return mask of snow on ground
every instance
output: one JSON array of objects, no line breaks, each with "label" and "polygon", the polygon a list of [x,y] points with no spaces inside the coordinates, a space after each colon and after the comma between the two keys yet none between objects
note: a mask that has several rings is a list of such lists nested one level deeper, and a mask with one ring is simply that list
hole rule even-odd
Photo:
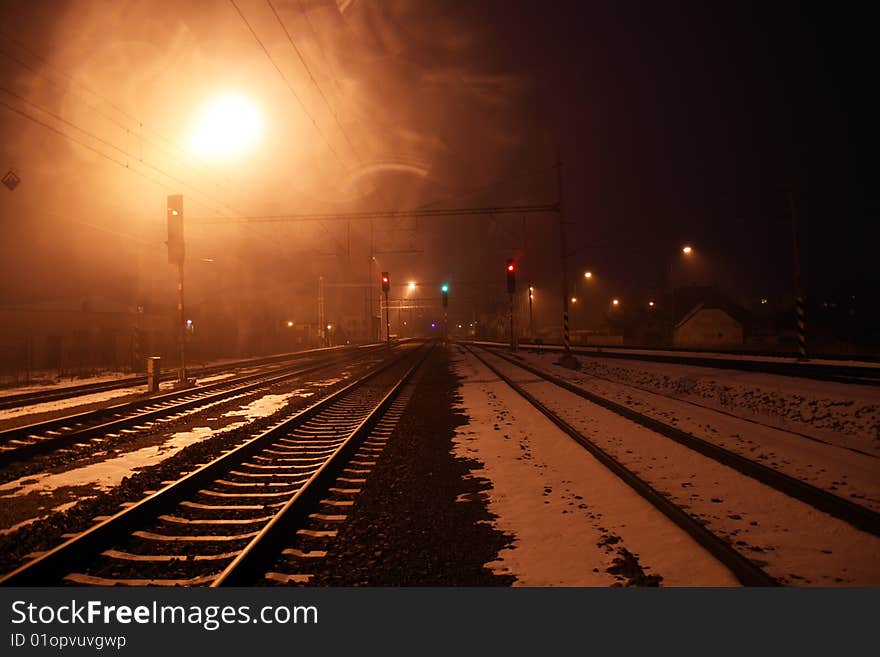
[{"label": "snow on ground", "polygon": [[[192,444],[210,437],[217,430],[209,426],[196,426],[183,431],[168,435],[162,442],[87,465],[62,472],[28,475],[0,486],[0,503],[18,498],[28,498],[29,504],[39,512],[39,517],[30,517],[9,527],[0,530],[0,534],[6,534],[24,525],[46,517],[71,505],[71,496],[75,496],[73,503],[118,486],[123,479],[142,469],[159,463]],[[207,418],[207,422],[216,421],[222,418],[240,418],[236,422],[222,422],[222,431],[229,431],[245,425],[255,419],[269,416],[281,408],[294,396],[308,397],[313,393],[300,389],[288,393],[263,396],[239,408],[227,412],[216,418]]]},{"label": "snow on ground", "polygon": [[650,392],[640,386],[636,388],[558,366],[544,357],[528,355],[524,358],[528,363],[589,391],[712,443],[873,509],[880,512],[880,457],[838,446],[852,443],[852,436],[838,436],[830,443],[807,439],[804,435],[732,416],[730,408],[720,412],[711,406],[695,403],[665,394]]},{"label": "snow on ground", "polygon": [[834,585],[880,585],[880,539],[856,529],[664,437],[494,357],[490,357],[492,362],[581,433],[681,507],[704,522],[710,530],[734,543],[745,555],[764,562],[766,571],[785,584]]},{"label": "snow on ground", "polygon": [[[768,374],[662,363],[609,360],[578,355],[584,373],[697,403],[781,428],[794,430],[842,446],[862,450],[880,456],[880,387],[848,384]],[[548,365],[559,360],[559,354],[529,354],[525,356],[532,363]],[[571,376],[572,370],[563,370]]]},{"label": "snow on ground", "polygon": [[462,377],[460,410],[468,417],[468,423],[458,428],[454,441],[454,454],[479,461],[485,465],[472,475],[490,480],[492,487],[486,492],[489,511],[497,517],[492,523],[501,531],[515,535],[514,545],[501,551],[497,561],[487,565],[495,572],[515,575],[520,586],[608,586],[620,581],[607,571],[622,547],[637,556],[646,574],[662,576],[662,586],[736,586],[736,579],[700,546],[602,466],[595,459],[470,356],[455,355],[456,372]]},{"label": "snow on ground", "polygon": [[[591,347],[572,345],[573,350],[580,356],[582,354],[589,355],[590,351],[600,351],[604,353],[617,353],[629,355],[637,355],[709,358],[721,360],[740,361],[745,360],[759,362],[800,364],[801,360],[797,356],[771,355],[756,354],[745,352],[737,353],[702,351],[668,350],[658,349],[618,348],[613,346]],[[861,360],[857,358],[846,359],[834,358],[810,357],[808,363],[813,364],[836,366],[853,366],[880,369],[880,362],[876,361]],[[529,344],[527,348],[535,350],[559,351],[562,345],[533,345]],[[498,347],[498,342],[477,341],[476,344],[484,344]]]},{"label": "snow on ground", "polygon": [[24,416],[55,412],[87,405],[97,404],[120,397],[138,394],[143,394],[145,390],[144,386],[108,390],[96,393],[51,401],[14,408],[0,410],[0,422]]}]

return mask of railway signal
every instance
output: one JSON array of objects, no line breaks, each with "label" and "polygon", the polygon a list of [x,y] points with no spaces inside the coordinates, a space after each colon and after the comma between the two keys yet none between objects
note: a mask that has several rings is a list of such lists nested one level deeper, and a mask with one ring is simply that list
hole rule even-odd
[{"label": "railway signal", "polygon": [[449,285],[445,283],[441,285],[442,304],[444,308],[448,307],[448,297]]},{"label": "railway signal", "polygon": [[168,239],[167,243],[169,263],[178,266],[178,334],[180,365],[178,380],[178,386],[185,386],[189,384],[187,377],[185,352],[186,332],[186,324],[184,318],[184,265],[185,249],[183,223],[183,196],[179,194],[167,195],[167,219]]},{"label": "railway signal", "polygon": [[516,342],[514,330],[514,307],[513,300],[516,287],[515,282],[515,264],[513,259],[508,259],[506,265],[507,288],[509,295],[509,317],[510,345],[511,349],[516,350]]},{"label": "railway signal", "polygon": [[390,328],[389,305],[389,301],[388,297],[390,288],[390,277],[389,272],[381,272],[381,278],[382,290],[385,296],[386,335],[386,345],[390,346]]},{"label": "railway signal", "polygon": [[177,195],[169,195],[167,198],[167,233],[168,239],[166,243],[168,248],[168,258],[169,264],[183,265],[185,252],[183,224],[183,195]]}]

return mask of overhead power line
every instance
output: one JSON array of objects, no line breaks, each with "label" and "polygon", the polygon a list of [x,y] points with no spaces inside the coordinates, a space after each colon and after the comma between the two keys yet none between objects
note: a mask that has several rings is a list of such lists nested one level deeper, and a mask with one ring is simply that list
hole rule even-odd
[{"label": "overhead power line", "polygon": [[476,215],[490,215],[559,212],[560,208],[558,203],[546,204],[462,208],[440,209],[420,209],[393,211],[369,211],[345,213],[326,213],[238,216],[211,218],[193,218],[191,222],[202,225],[228,223],[257,223],[280,222],[325,221],[344,221],[364,219],[378,219],[416,217],[446,217]]},{"label": "overhead power line", "polygon": [[[213,202],[211,203],[195,200],[201,205],[208,208],[214,208],[218,205],[222,205],[234,212],[239,212],[227,204],[218,202],[209,194],[187,183],[183,180],[115,145],[76,124],[4,87],[0,87],[0,91],[8,94],[31,107],[74,129],[93,140],[104,145],[133,160],[138,164],[155,172]],[[50,124],[40,120],[32,115],[1,100],[0,105],[45,128],[96,153],[104,158],[153,182],[167,188],[168,184],[156,180],[147,176],[133,167],[131,161],[125,162],[109,155],[93,145],[89,144]]]},{"label": "overhead power line", "polygon": [[265,54],[267,58],[278,73],[302,110],[311,121],[316,131],[339,162],[340,164],[344,164],[339,154],[324,134],[313,115],[308,110],[289,80],[275,61],[258,35],[234,0],[228,0]]},{"label": "overhead power line", "polygon": [[326,96],[311,71],[302,54],[292,38],[286,26],[282,20],[271,0],[266,0],[274,15],[276,20],[281,27],[293,49],[307,73],[311,81],[333,117],[340,131],[357,159],[360,159],[358,152],[341,123],[337,114],[329,102]]},{"label": "overhead power line", "polygon": [[[218,176],[212,171],[202,161],[197,168],[181,159],[174,153],[186,157],[183,152],[172,140],[146,125],[138,118],[123,109],[110,99],[51,64],[39,54],[7,33],[0,31],[2,37],[38,61],[44,66],[69,82],[88,108],[106,120],[130,134],[135,130],[139,130],[138,138],[153,144],[167,155],[170,159],[187,168],[207,172],[212,176]],[[44,72],[3,49],[0,49],[0,54],[46,81],[64,93],[68,90]],[[119,114],[135,124],[134,129],[102,110],[99,106],[88,101],[84,95],[77,88],[106,103]],[[156,136],[157,140],[144,135],[144,130]],[[229,178],[222,174],[218,177],[229,184]],[[169,147],[161,145],[158,141],[165,142]]]}]

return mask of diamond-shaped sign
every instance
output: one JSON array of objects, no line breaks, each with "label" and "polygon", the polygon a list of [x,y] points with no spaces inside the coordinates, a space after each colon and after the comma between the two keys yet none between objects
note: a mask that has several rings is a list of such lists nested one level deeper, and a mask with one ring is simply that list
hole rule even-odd
[{"label": "diamond-shaped sign", "polygon": [[2,183],[11,191],[13,191],[21,181],[18,175],[14,171],[10,170],[2,177]]}]

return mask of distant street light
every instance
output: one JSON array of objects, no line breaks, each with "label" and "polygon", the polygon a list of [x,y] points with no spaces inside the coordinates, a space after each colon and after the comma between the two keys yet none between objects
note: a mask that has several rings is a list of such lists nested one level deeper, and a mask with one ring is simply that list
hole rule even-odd
[{"label": "distant street light", "polygon": [[619,306],[620,304],[620,303],[619,299],[615,298],[612,301],[612,305],[615,306]]},{"label": "distant street light", "polygon": [[653,301],[649,301],[648,305],[652,308],[655,306],[655,302]]},{"label": "distant street light", "polygon": [[693,248],[689,245],[685,245],[682,249],[682,251],[685,255],[689,255],[693,252]]},{"label": "distant street light", "polygon": [[287,325],[288,327],[292,327],[294,326],[294,322],[292,321],[287,321]]},{"label": "distant street light", "polygon": [[591,271],[586,271],[584,274],[584,278],[589,279],[590,279],[594,276],[593,275]]},{"label": "distant street light", "polygon": [[416,283],[411,281],[408,285],[408,289],[411,291],[415,290],[416,286]]},{"label": "distant street light", "polygon": [[572,297],[571,300],[572,303],[577,303],[577,299],[576,297]]}]

